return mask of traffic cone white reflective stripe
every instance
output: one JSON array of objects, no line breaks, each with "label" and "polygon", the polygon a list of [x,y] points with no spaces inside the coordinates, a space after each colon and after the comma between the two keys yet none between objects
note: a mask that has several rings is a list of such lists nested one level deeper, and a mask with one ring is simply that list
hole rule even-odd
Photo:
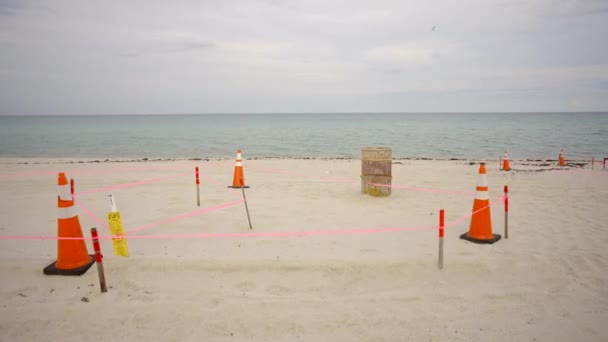
[{"label": "traffic cone white reflective stripe", "polygon": [[73,200],[72,194],[71,193],[70,186],[69,184],[66,184],[62,185],[58,185],[59,195],[60,200],[69,201]]},{"label": "traffic cone white reflective stripe", "polygon": [[240,167],[242,167],[242,157],[241,150],[238,150],[237,152],[236,163],[235,161],[235,166]]},{"label": "traffic cone white reflective stripe", "polygon": [[67,177],[62,173],[60,173],[58,181],[58,193],[59,191],[58,200],[58,219],[67,219],[76,216],[72,209],[74,202],[71,192],[70,186],[67,182]]},{"label": "traffic cone white reflective stripe", "polygon": [[476,194],[475,199],[483,200],[487,200],[489,199],[488,186],[487,175],[485,174],[485,170],[484,168],[484,173],[479,175],[478,183],[476,189]]},{"label": "traffic cone white reflective stripe", "polygon": [[69,219],[74,217],[77,216],[74,212],[73,207],[74,206],[71,206],[67,207],[59,207],[58,210],[58,219]]},{"label": "traffic cone white reflective stripe", "polygon": [[475,198],[475,199],[482,200],[489,200],[489,196],[488,189],[487,187],[477,187]]}]

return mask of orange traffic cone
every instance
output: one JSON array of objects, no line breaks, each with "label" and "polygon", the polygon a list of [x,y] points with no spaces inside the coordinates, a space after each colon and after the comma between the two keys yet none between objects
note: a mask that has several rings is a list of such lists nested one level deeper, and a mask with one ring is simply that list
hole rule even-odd
[{"label": "orange traffic cone", "polygon": [[70,186],[64,173],[58,173],[58,185],[59,189],[58,204],[59,215],[58,216],[58,254],[57,261],[52,263],[43,269],[43,273],[49,275],[80,275],[86,272],[96,260],[93,256],[88,254],[87,249],[82,233],[81,228],[77,214],[73,210],[74,200],[71,193]]},{"label": "orange traffic cone", "polygon": [[511,170],[508,157],[507,151],[505,149],[504,153],[502,166],[502,170],[505,171],[509,171]]},{"label": "orange traffic cone", "polygon": [[237,150],[237,154],[234,171],[233,182],[232,186],[228,186],[228,187],[233,188],[250,188],[247,186],[245,186],[244,176],[242,162],[241,149]]},{"label": "orange traffic cone", "polygon": [[474,202],[472,217],[469,232],[461,235],[460,238],[473,242],[491,244],[501,239],[501,236],[497,234],[492,234],[491,215],[489,204],[489,195],[485,163],[481,163],[479,170],[479,180],[476,189],[476,194]]},{"label": "orange traffic cone", "polygon": [[565,158],[563,152],[563,150],[560,150],[559,159],[559,166],[566,166],[566,163]]}]

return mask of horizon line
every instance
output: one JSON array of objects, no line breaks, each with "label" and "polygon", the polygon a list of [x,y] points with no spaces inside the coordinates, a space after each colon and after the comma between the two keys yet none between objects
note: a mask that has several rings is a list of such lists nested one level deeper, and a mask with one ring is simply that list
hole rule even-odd
[{"label": "horizon line", "polygon": [[588,114],[594,113],[603,114],[608,113],[608,109],[604,111],[417,111],[405,112],[397,111],[341,112],[214,112],[199,113],[195,112],[167,113],[114,113],[62,114],[55,113],[35,114],[4,114],[0,113],[0,116],[8,117],[21,116],[151,116],[188,115],[301,115],[320,114],[324,115],[339,114]]}]

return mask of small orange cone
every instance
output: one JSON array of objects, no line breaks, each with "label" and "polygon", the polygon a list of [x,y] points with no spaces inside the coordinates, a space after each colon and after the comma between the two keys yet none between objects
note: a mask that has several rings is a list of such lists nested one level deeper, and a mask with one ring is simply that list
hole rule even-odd
[{"label": "small orange cone", "polygon": [[563,152],[563,150],[560,150],[559,159],[559,166],[566,166],[566,162]]},{"label": "small orange cone", "polygon": [[64,173],[58,173],[58,180],[59,193],[58,200],[58,208],[59,212],[58,219],[58,240],[57,244],[58,248],[58,256],[56,261],[44,268],[43,273],[49,275],[80,275],[86,272],[91,265],[95,262],[94,256],[88,254],[86,245],[84,241],[78,216],[73,210],[74,200],[71,193],[70,186]]},{"label": "small orange cone", "polygon": [[247,186],[245,186],[244,176],[242,162],[241,149],[237,150],[237,154],[234,171],[233,182],[232,186],[227,186],[230,188],[250,188]]},{"label": "small orange cone", "polygon": [[505,150],[504,152],[502,168],[503,171],[509,171],[511,170],[508,157],[507,151]]},{"label": "small orange cone", "polygon": [[489,195],[485,163],[480,163],[478,184],[476,188],[476,193],[472,213],[473,211],[469,232],[462,234],[460,238],[473,242],[491,244],[501,239],[501,236],[497,234],[492,234],[491,215],[489,204]]}]

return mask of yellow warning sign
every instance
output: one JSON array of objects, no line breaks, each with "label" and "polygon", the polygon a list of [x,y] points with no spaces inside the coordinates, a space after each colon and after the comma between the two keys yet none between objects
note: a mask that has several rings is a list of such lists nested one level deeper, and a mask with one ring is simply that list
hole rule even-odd
[{"label": "yellow warning sign", "polygon": [[108,222],[110,229],[112,236],[113,234],[112,242],[114,250],[116,256],[128,256],[128,251],[126,239],[124,237],[124,230],[119,212],[109,212],[108,215]]}]

